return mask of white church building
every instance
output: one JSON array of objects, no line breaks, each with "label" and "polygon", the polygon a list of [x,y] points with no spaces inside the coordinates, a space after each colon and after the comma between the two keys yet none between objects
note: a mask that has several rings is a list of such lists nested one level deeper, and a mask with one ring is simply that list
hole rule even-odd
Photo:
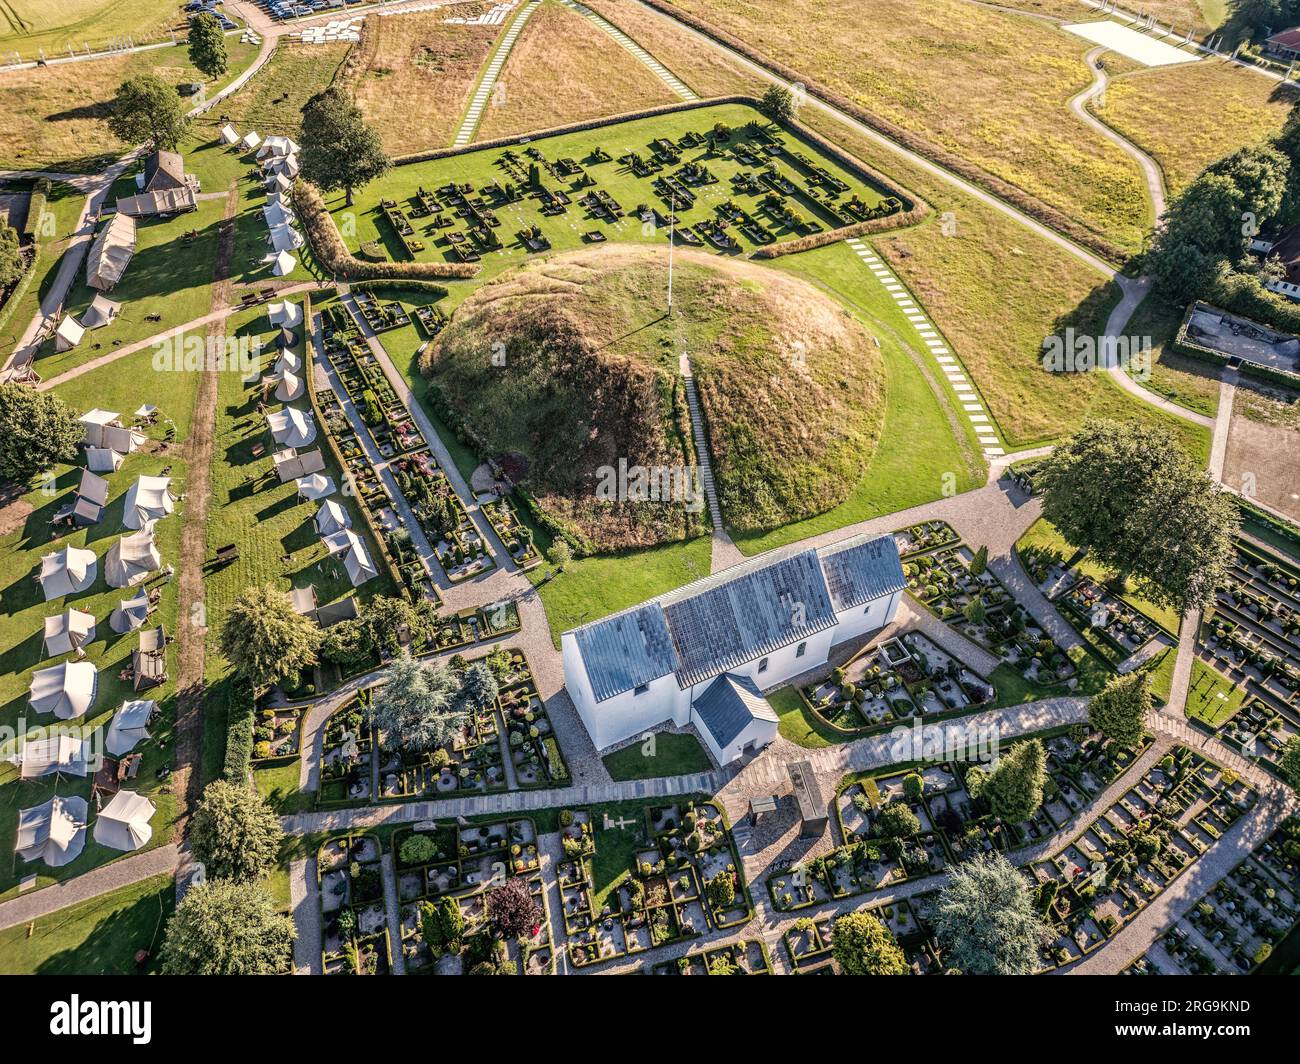
[{"label": "white church building", "polygon": [[823,548],[791,548],[769,552],[640,605],[564,633],[561,640],[566,686],[598,751],[670,722],[680,727],[693,723],[720,765],[767,746],[777,736],[777,716],[761,693],[828,662],[831,647],[887,625],[894,617],[906,582],[893,536],[856,536]]}]

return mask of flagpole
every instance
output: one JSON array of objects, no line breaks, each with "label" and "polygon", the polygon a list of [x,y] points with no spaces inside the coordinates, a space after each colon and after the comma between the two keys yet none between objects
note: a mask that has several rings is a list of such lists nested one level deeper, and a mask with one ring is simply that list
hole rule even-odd
[{"label": "flagpole", "polygon": [[671,317],[673,310],[673,269],[675,221],[675,191],[670,193],[670,221],[668,271],[667,316]]}]

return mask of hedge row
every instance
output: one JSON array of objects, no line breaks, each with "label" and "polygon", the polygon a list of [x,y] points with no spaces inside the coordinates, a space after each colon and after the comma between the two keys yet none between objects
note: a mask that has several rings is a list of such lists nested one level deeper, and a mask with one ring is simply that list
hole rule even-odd
[{"label": "hedge row", "polygon": [[256,700],[251,686],[241,679],[232,678],[226,686],[228,702],[227,711],[227,736],[223,775],[226,780],[243,785],[248,782],[252,758]]},{"label": "hedge row", "polygon": [[318,190],[309,182],[301,179],[296,182],[292,195],[294,207],[304,226],[317,262],[338,280],[347,282],[374,280],[412,280],[442,278],[471,278],[479,272],[479,266],[470,263],[408,262],[371,263],[357,258],[346,247]]},{"label": "hedge row", "polygon": [[395,289],[417,293],[428,296],[435,300],[439,300],[448,296],[448,288],[431,281],[415,279],[417,280],[369,280],[356,282],[349,286],[352,290],[379,293]]},{"label": "hedge row", "polygon": [[919,223],[930,211],[924,203],[918,203],[910,210],[869,220],[851,225],[817,233],[798,239],[765,246],[756,250],[752,257],[758,259],[767,259],[810,250],[849,239],[910,226]]},{"label": "hedge row", "polygon": [[929,159],[958,175],[982,186],[1019,210],[1114,263],[1123,263],[1130,256],[1123,249],[1088,229],[1065,214],[969,161],[919,136],[915,132],[865,110],[844,96],[755,50],[743,41],[716,27],[661,0],[642,0],[650,7],[757,63],[788,82],[802,84],[807,91],[911,151]]},{"label": "hedge row", "polygon": [[1244,519],[1261,526],[1275,534],[1296,544],[1300,544],[1300,528],[1261,508],[1242,496],[1233,497]]},{"label": "hedge row", "polygon": [[42,177],[34,181],[30,195],[27,213],[21,233],[24,242],[35,242],[37,238],[37,228],[44,213],[51,187],[49,179]]}]

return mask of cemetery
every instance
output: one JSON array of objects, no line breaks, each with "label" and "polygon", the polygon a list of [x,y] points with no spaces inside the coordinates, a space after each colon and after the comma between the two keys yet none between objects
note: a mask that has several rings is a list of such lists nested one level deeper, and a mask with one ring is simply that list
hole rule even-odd
[{"label": "cemetery", "polygon": [[324,974],[381,975],[390,972],[392,960],[382,874],[382,850],[379,838],[371,834],[346,834],[331,839],[322,845],[317,855],[317,873],[322,922],[322,960]]},{"label": "cemetery", "polygon": [[676,960],[656,963],[651,970],[652,975],[773,975],[771,958],[765,942],[761,939],[743,939],[738,941],[690,952]]}]

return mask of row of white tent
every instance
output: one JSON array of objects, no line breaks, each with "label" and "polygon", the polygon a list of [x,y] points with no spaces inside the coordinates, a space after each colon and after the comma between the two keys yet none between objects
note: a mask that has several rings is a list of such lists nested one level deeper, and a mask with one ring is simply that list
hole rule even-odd
[{"label": "row of white tent", "polygon": [[[87,450],[87,468],[94,472],[115,472],[121,465],[127,455],[135,451],[147,441],[146,435],[137,429],[123,426],[120,413],[94,408],[79,419],[84,431],[82,444]],[[156,408],[147,404],[135,411],[138,418],[156,413]]]},{"label": "row of white tent", "polygon": [[[115,588],[133,587],[163,568],[154,530],[155,520],[149,519],[137,531],[119,538],[104,555],[104,577],[109,586]],[[42,557],[39,581],[45,601],[49,602],[67,595],[84,592],[94,584],[98,575],[98,560],[93,550],[82,547],[67,546]]]},{"label": "row of white tent", "polygon": [[[280,327],[279,354],[270,374],[263,381],[264,387],[273,388],[274,397],[281,402],[290,403],[302,398],[306,390],[301,357],[292,351],[293,331],[304,323],[302,305],[287,301],[269,304],[268,311],[271,323]],[[298,447],[305,444],[288,443],[282,445]],[[314,439],[315,431],[313,424],[311,434]]]},{"label": "row of white tent", "polygon": [[290,137],[275,135],[262,138],[253,130],[241,137],[233,125],[226,123],[218,133],[222,145],[246,151],[255,151],[264,175],[268,201],[263,209],[271,251],[266,260],[271,263],[271,272],[278,277],[291,272],[298,265],[292,253],[303,245],[303,237],[295,230],[296,220],[283,198],[300,172],[300,165],[297,157],[300,147]]},{"label": "row of white tent", "polygon": [[[94,768],[93,740],[83,735],[61,733],[56,735],[26,740],[18,751],[6,759],[19,768],[22,780],[37,779],[53,775],[66,775],[84,778]],[[113,716],[103,742],[104,752],[117,757],[127,755],[141,742],[149,738],[149,726],[157,711],[157,702],[150,700],[131,700],[123,703]]]},{"label": "row of white tent", "polygon": [[[88,802],[79,796],[55,796],[42,804],[20,810],[15,851],[25,862],[40,860],[50,867],[61,867],[75,860],[83,852],[88,821]],[[156,811],[155,803],[137,792],[119,789],[95,817],[93,837],[101,845],[124,852],[139,850],[152,839],[151,821]]]}]

